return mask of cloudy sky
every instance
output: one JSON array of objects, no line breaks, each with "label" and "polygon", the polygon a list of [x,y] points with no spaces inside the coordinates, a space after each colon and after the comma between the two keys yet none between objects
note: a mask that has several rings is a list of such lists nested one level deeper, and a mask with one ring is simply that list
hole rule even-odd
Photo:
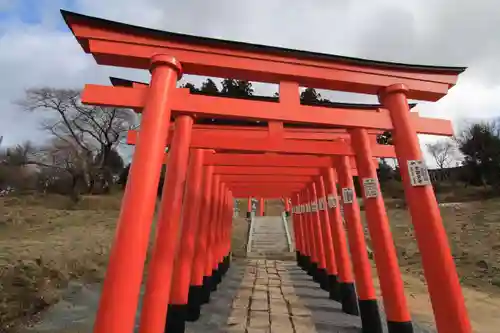
[{"label": "cloudy sky", "polygon": [[[307,1],[291,0],[213,1],[135,0],[0,0],[0,136],[4,135],[4,145],[11,145],[27,139],[42,140],[46,137],[38,128],[37,117],[20,110],[13,102],[21,98],[26,88],[44,86],[67,88],[80,88],[86,83],[108,84],[108,77],[112,75],[147,81],[147,73],[110,67],[97,66],[91,57],[85,54],[65,25],[59,13],[60,8],[95,16],[153,28],[198,35],[379,60],[436,65],[467,66],[468,70],[461,76],[458,83],[445,98],[436,103],[420,103],[418,108],[422,115],[450,119],[459,124],[465,119],[499,117],[500,112],[500,3],[495,0],[470,1],[466,0],[313,0]],[[323,95],[337,101],[376,102],[375,96],[322,92]],[[259,85],[257,93],[271,93],[277,88]],[[423,138],[424,142],[434,138]],[[200,79],[190,78],[196,82]]]}]

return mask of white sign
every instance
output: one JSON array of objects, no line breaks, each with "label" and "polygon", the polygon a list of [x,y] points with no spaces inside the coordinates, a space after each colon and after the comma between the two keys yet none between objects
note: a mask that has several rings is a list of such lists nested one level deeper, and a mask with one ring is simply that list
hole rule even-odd
[{"label": "white sign", "polygon": [[318,210],[318,204],[315,200],[314,202],[311,202],[311,211],[313,212],[317,212]]},{"label": "white sign", "polygon": [[354,190],[351,188],[342,188],[342,194],[343,202],[344,204],[348,204],[353,203],[354,194]]},{"label": "white sign", "polygon": [[319,198],[318,201],[319,210],[325,210],[326,203],[325,205],[325,203],[326,201],[324,197],[323,198]]},{"label": "white sign", "polygon": [[336,198],[333,194],[329,194],[327,198],[328,202],[328,207],[331,208],[336,208],[337,206],[337,202]]},{"label": "white sign", "polygon": [[375,178],[364,178],[363,181],[363,185],[365,198],[374,198],[378,197],[378,192],[379,194],[377,179]]},{"label": "white sign", "polygon": [[408,168],[408,172],[410,180],[412,186],[422,186],[431,185],[430,177],[429,176],[428,169],[423,160],[407,160]]}]

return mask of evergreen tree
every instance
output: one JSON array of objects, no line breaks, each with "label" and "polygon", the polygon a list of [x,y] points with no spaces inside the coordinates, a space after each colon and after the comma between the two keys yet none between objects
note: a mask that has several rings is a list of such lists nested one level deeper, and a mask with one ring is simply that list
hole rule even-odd
[{"label": "evergreen tree", "polygon": [[200,90],[201,92],[212,93],[216,94],[219,93],[217,86],[212,79],[208,78],[205,82],[203,82]]},{"label": "evergreen tree", "polygon": [[195,85],[189,82],[182,85],[182,88],[188,88],[190,91],[190,93],[195,93],[199,91],[199,89],[195,87]]},{"label": "evergreen tree", "polygon": [[320,94],[313,88],[306,88],[300,95],[300,99],[303,104],[316,104],[321,101],[322,101],[322,98]]},{"label": "evergreen tree", "polygon": [[221,93],[224,95],[234,97],[242,97],[253,96],[254,91],[251,82],[245,80],[225,79],[222,82],[222,89]]},{"label": "evergreen tree", "polygon": [[383,145],[392,145],[393,143],[393,141],[392,132],[388,131],[386,131],[381,134],[377,136],[377,143]]},{"label": "evergreen tree", "polygon": [[461,134],[456,138],[460,152],[464,155],[464,165],[471,183],[478,185],[500,185],[500,128],[495,122],[483,122],[474,124],[463,130]]}]

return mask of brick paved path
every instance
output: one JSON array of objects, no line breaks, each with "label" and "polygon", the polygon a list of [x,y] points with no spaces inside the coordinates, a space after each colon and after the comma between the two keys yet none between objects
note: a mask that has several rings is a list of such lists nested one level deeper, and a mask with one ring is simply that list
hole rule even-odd
[{"label": "brick paved path", "polygon": [[[248,259],[233,264],[220,286],[218,291],[212,294],[212,301],[203,307],[202,315],[199,321],[187,324],[189,333],[294,333],[361,333],[361,322],[359,317],[342,313],[340,304],[328,298],[328,293],[320,288],[315,282],[292,261],[256,259]],[[414,323],[414,333],[428,333],[436,331],[423,329]],[[383,305],[379,303],[380,308],[383,317]],[[383,319],[384,331],[388,331]]]},{"label": "brick paved path", "polygon": [[219,290],[212,295],[212,302],[203,308],[202,316],[198,322],[188,324],[188,331],[193,333],[198,332],[210,333],[214,332],[251,333],[259,333],[270,332],[274,333],[337,332],[360,332],[360,322],[359,317],[347,315],[341,312],[339,304],[334,301],[328,299],[328,293],[320,289],[316,283],[292,262],[263,260],[247,260],[245,265],[236,265],[229,271],[233,270],[219,286]]}]

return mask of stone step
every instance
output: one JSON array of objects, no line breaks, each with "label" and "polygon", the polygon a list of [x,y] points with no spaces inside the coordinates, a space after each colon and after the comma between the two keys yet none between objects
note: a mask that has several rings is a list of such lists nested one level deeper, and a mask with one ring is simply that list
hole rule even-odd
[{"label": "stone step", "polygon": [[266,217],[259,217],[255,219],[252,231],[252,235],[251,252],[247,254],[247,257],[254,258],[276,259],[287,260],[292,260],[296,254],[290,253],[286,235],[286,231],[280,216],[271,217],[270,215]]}]

